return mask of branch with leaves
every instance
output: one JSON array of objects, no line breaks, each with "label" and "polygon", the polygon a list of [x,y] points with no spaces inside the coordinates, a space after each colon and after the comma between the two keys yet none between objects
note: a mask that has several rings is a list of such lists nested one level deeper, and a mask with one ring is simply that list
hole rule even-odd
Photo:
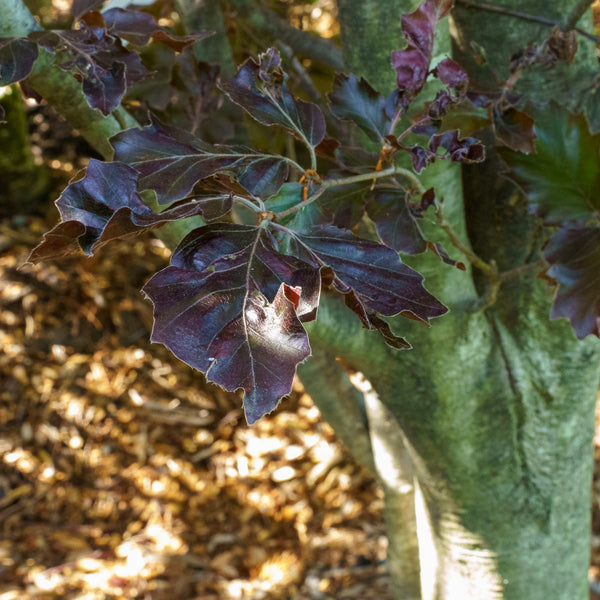
[{"label": "branch with leaves", "polygon": [[[62,219],[30,256],[31,262],[60,257],[79,250],[91,255],[113,239],[200,216],[205,224],[189,232],[174,251],[170,266],[156,274],[143,289],[154,304],[153,340],[167,345],[175,355],[227,390],[243,389],[245,414],[250,423],[274,409],[289,390],[297,367],[311,355],[305,323],[316,320],[322,294],[339,294],[365,328],[376,331],[392,349],[409,349],[410,343],[395,333],[386,319],[399,314],[427,324],[448,309],[424,287],[422,275],[402,262],[400,254],[415,255],[431,249],[443,262],[465,271],[465,266],[449,257],[442,246],[429,240],[422,225],[432,210],[451,244],[491,279],[490,295],[482,300],[486,306],[508,274],[499,274],[493,262],[484,263],[448,225],[438,199],[444,193],[422,185],[421,172],[440,159],[462,164],[484,161],[486,152],[480,141],[447,124],[458,121],[463,109],[488,111],[483,125],[493,125],[518,178],[530,197],[532,209],[551,225],[566,224],[552,239],[545,255],[560,286],[555,305],[555,316],[569,316],[579,336],[599,331],[592,321],[600,312],[596,296],[589,296],[585,282],[596,265],[596,253],[585,266],[573,263],[578,244],[595,244],[599,236],[596,222],[598,169],[587,163],[578,180],[590,183],[562,190],[571,203],[545,199],[550,190],[541,190],[537,170],[546,168],[553,155],[540,144],[533,159],[517,151],[533,152],[533,119],[511,107],[508,97],[472,93],[465,70],[449,57],[431,65],[436,27],[452,8],[448,0],[427,0],[413,13],[402,17],[402,28],[408,44],[390,57],[397,76],[396,90],[384,97],[354,74],[336,76],[328,107],[343,127],[360,129],[381,148],[376,154],[329,137],[322,107],[295,97],[279,54],[274,48],[244,63],[233,78],[219,83],[223,95],[263,126],[279,128],[299,144],[298,158],[232,145],[210,143],[185,130],[152,118],[148,126],[120,131],[109,139],[114,162],[91,161],[83,177],[68,186],[56,203]],[[134,12],[103,13],[83,12],[79,27],[67,33],[45,32],[1,42],[2,85],[29,78],[40,47],[54,51],[64,74],[82,85],[88,103],[100,111],[114,112],[127,85],[144,73],[133,50],[124,46],[120,38],[145,43],[154,36],[174,49],[191,41],[177,38]],[[584,135],[581,121],[566,120],[565,140],[573,140],[575,131],[591,156],[597,156],[596,138]],[[415,106],[429,79],[438,82],[435,97]],[[153,209],[147,202],[148,193],[156,197]]]}]

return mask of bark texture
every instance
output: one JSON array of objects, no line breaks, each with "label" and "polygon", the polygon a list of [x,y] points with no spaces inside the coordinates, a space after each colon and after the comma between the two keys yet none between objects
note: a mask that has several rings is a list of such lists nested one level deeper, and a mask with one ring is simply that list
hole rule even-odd
[{"label": "bark texture", "polygon": [[[343,306],[332,301],[321,306],[318,325],[311,330],[311,343],[345,359],[364,373],[399,426],[417,478],[417,519],[420,537],[422,598],[440,600],[460,598],[528,600],[582,600],[588,596],[587,579],[594,406],[600,372],[598,339],[577,341],[566,320],[549,321],[551,289],[529,275],[505,283],[495,305],[484,313],[469,311],[485,283],[470,272],[455,271],[426,256],[412,261],[426,276],[426,287],[449,305],[452,313],[439,319],[429,330],[405,319],[394,323],[397,332],[406,336],[415,348],[402,354],[389,349],[373,335],[354,324]],[[444,199],[446,217],[468,245],[465,228],[472,233],[475,250],[487,258],[496,258],[503,270],[535,260],[540,250],[536,230],[515,190],[498,180],[493,162],[465,172],[464,200],[454,169],[445,167],[429,174]],[[368,2],[339,1],[344,43],[354,46],[345,53],[348,70],[367,76],[390,67],[381,45],[388,44],[387,53],[398,46],[387,36],[373,39],[363,32]],[[474,10],[455,18],[455,35],[466,40],[466,27],[486,40],[489,61],[499,69],[508,62],[514,45],[523,47],[541,29],[523,21],[500,23],[484,14],[481,19],[495,22],[485,29]],[[544,14],[551,9],[543,2],[522,3],[508,0],[498,4]],[[385,12],[396,9],[398,15],[413,8],[412,2],[385,2]],[[557,76],[553,71],[534,73],[539,88],[550,84]],[[552,5],[552,12],[566,14],[575,3],[562,1]],[[561,91],[573,88],[564,80],[552,87],[555,100],[560,100]],[[585,67],[586,52],[573,70],[577,78]],[[371,54],[365,46],[370,40],[375,48]]]}]

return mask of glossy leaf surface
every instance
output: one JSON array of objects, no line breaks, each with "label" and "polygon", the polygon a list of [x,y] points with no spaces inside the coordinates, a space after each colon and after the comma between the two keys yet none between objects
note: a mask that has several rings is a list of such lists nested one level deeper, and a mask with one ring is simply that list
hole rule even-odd
[{"label": "glossy leaf surface", "polygon": [[336,290],[344,294],[353,293],[359,304],[370,310],[385,316],[397,315],[402,312],[409,312],[426,323],[431,318],[444,314],[448,310],[423,287],[423,276],[401,262],[397,252],[383,245],[357,237],[350,233],[331,226],[313,227],[308,233],[288,232],[288,238],[285,245],[286,251],[317,267],[329,267],[334,273],[333,285]]},{"label": "glossy leaf surface", "polygon": [[29,258],[30,262],[67,255],[79,248],[89,255],[110,240],[130,234],[161,223],[204,213],[210,218],[218,218],[231,209],[230,195],[210,196],[172,207],[160,214],[156,214],[146,205],[138,194],[136,184],[138,175],[135,170],[121,163],[106,163],[91,159],[84,178],[68,186],[56,203],[63,221],[47,234],[43,242],[35,248]]},{"label": "glossy leaf surface", "polygon": [[402,188],[386,187],[381,186],[369,193],[366,209],[369,216],[375,224],[379,237],[383,243],[397,251],[412,255],[423,252],[427,249],[427,244],[417,222],[421,215],[411,206],[410,198]]},{"label": "glossy leaf surface", "polygon": [[38,49],[37,45],[27,40],[18,38],[0,38],[0,86],[7,86],[11,84],[22,80],[28,76],[38,55]]},{"label": "glossy leaf surface", "polygon": [[130,165],[140,173],[139,185],[141,190],[150,189],[155,190],[159,204],[164,204],[183,198],[189,194],[197,182],[218,173],[242,171],[242,184],[252,193],[254,186],[262,192],[267,185],[275,189],[283,183],[288,173],[287,163],[283,158],[249,151],[243,152],[223,146],[215,147],[200,140],[186,131],[163,124],[154,118],[152,124],[142,129],[135,128],[122,132],[110,139],[115,151],[115,159]]},{"label": "glossy leaf surface", "polygon": [[274,240],[266,228],[227,224],[219,224],[200,228],[187,236],[173,255],[171,265],[153,277],[144,289],[155,305],[155,324],[151,339],[165,344],[178,357],[206,374],[207,379],[231,391],[241,388],[245,391],[244,408],[248,422],[252,423],[276,407],[281,397],[289,393],[297,365],[309,356],[310,349],[307,335],[298,317],[313,311],[320,283],[319,272],[295,258],[278,254]]},{"label": "glossy leaf surface", "polygon": [[265,125],[279,125],[295,133],[313,146],[317,146],[325,137],[325,120],[321,111],[316,105],[294,98],[286,86],[287,76],[282,69],[280,56],[277,50],[271,48],[258,57],[258,62],[251,58],[242,65],[234,78],[220,85],[229,98],[244,109],[255,119]]}]

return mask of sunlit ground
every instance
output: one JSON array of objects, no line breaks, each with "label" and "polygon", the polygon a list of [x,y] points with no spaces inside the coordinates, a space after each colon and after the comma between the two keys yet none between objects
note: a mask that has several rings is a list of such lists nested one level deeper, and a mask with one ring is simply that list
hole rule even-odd
[{"label": "sunlit ground", "polygon": [[379,491],[372,480],[337,443],[330,428],[322,422],[318,411],[299,387],[275,414],[248,428],[237,397],[206,386],[201,378],[159,346],[148,343],[152,308],[138,290],[153,271],[166,265],[168,250],[148,237],[119,243],[100,252],[97,259],[71,258],[55,263],[19,268],[46,225],[34,220],[19,228],[0,225],[0,574],[0,600],[39,598],[190,600],[254,598],[391,598],[383,562],[386,548]]}]

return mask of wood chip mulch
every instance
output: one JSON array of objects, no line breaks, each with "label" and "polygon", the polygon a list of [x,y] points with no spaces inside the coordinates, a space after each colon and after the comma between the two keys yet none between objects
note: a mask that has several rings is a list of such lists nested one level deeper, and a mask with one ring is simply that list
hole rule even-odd
[{"label": "wood chip mulch", "polygon": [[106,246],[95,258],[74,257],[38,265],[24,265],[27,255],[51,224],[39,218],[21,217],[0,225],[0,600],[53,599],[103,600],[110,599],[176,600],[267,599],[392,599],[384,563],[386,546],[381,493],[373,480],[343,448],[299,384],[277,411],[251,427],[246,426],[239,397],[210,385],[161,346],[149,343],[152,307],[139,290],[149,277],[168,263],[168,251],[149,235]]}]

